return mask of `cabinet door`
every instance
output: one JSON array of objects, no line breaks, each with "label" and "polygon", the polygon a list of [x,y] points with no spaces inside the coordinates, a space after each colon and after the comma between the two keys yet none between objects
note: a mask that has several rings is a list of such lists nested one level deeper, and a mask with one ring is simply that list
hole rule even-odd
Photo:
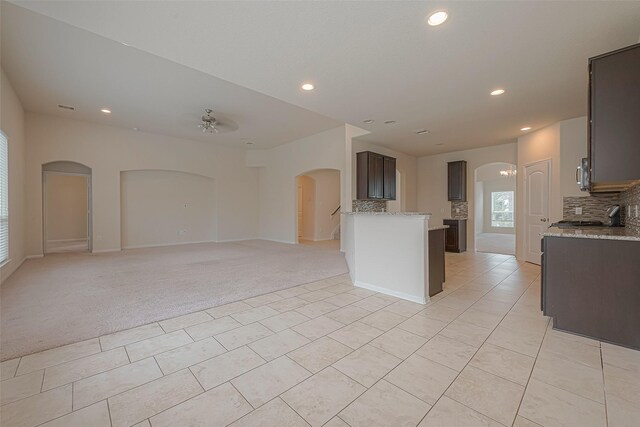
[{"label": "cabinet door", "polygon": [[445,243],[445,247],[447,251],[458,251],[458,229],[457,225],[453,225],[449,224],[449,228],[447,229],[445,235],[446,239]]},{"label": "cabinet door", "polygon": [[640,98],[640,43],[632,47],[609,54],[594,58],[590,62],[590,117],[589,130],[591,179],[591,183],[613,183],[640,179]]},{"label": "cabinet door", "polygon": [[383,195],[384,199],[389,200],[396,200],[396,159],[394,158],[384,156],[384,172]]},{"label": "cabinet door", "polygon": [[448,162],[448,201],[466,201],[466,161]]},{"label": "cabinet door", "polygon": [[369,153],[368,168],[368,198],[373,199],[382,199],[384,196],[384,160],[383,156],[375,153]]}]

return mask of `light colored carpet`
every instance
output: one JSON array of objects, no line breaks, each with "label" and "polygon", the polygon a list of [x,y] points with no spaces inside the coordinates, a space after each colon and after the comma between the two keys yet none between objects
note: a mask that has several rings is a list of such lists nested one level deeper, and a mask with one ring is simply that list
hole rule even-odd
[{"label": "light colored carpet", "polygon": [[40,259],[27,260],[1,287],[0,359],[3,360],[141,325],[182,315],[258,295],[342,274],[348,272],[345,260],[337,245],[293,245],[255,240],[235,243],[213,243],[131,250],[121,252],[100,254],[76,253],[52,254]]},{"label": "light colored carpet", "polygon": [[484,233],[476,234],[475,246],[476,244],[476,251],[482,252],[511,255],[515,255],[515,234]]}]

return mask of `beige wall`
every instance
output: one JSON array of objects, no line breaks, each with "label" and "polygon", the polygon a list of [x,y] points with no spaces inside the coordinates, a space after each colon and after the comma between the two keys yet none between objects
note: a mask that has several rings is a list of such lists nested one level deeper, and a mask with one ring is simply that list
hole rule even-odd
[{"label": "beige wall", "polygon": [[334,215],[331,215],[340,204],[340,171],[336,170],[318,170],[307,173],[306,176],[310,177],[314,182],[314,201],[313,205],[314,215],[314,223],[312,239],[317,241],[331,239],[333,231],[340,222],[340,214],[339,212]]},{"label": "beige wall", "polygon": [[58,241],[84,239],[88,237],[87,227],[88,217],[88,177],[81,175],[70,175],[51,173],[46,173],[46,227],[47,241]]},{"label": "beige wall", "polygon": [[0,128],[6,134],[8,142],[9,170],[9,261],[0,268],[0,283],[6,279],[23,261],[26,253],[24,244],[25,234],[25,211],[26,207],[25,194],[25,134],[24,111],[20,101],[7,78],[3,70],[0,70],[1,77],[0,86]]},{"label": "beige wall", "polygon": [[298,199],[298,203],[302,210],[301,223],[299,218],[298,226],[302,232],[300,238],[306,240],[315,240],[315,230],[316,212],[315,208],[316,190],[315,180],[307,175],[302,175],[297,178],[298,184],[301,188],[302,200]]},{"label": "beige wall", "polygon": [[217,241],[217,222],[216,191],[214,179],[194,174],[170,171],[152,170],[121,172],[121,202],[122,248],[129,248],[200,242]]},{"label": "beige wall", "polygon": [[133,170],[164,170],[191,173],[214,179],[217,197],[217,237],[219,241],[258,238],[258,172],[246,166],[244,150],[217,145],[213,135],[210,143],[179,139],[166,136],[28,112],[26,116],[27,164],[26,190],[27,198],[27,254],[38,254],[42,253],[42,207],[41,168],[44,163],[62,160],[74,161],[92,168],[93,243],[94,251],[120,250],[121,244],[120,172]]}]

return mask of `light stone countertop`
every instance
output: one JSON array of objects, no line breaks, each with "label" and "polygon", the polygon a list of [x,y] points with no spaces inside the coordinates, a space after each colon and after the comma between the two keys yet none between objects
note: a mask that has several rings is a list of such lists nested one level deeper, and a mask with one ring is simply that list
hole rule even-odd
[{"label": "light stone countertop", "polygon": [[546,232],[541,233],[541,236],[580,238],[599,239],[617,240],[640,241],[640,233],[634,231],[625,227],[605,227],[581,227],[569,228],[549,227]]},{"label": "light stone countertop", "polygon": [[357,212],[341,212],[341,214],[348,215],[367,215],[388,216],[425,216],[430,217],[432,213],[422,212]]},{"label": "light stone countertop", "polygon": [[432,231],[437,230],[450,228],[450,226],[448,225],[433,225],[435,226],[430,226],[428,227],[428,231]]}]

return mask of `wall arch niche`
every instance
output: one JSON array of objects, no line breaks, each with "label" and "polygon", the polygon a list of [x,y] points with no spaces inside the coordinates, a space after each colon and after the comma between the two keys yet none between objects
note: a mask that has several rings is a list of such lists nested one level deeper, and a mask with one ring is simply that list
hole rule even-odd
[{"label": "wall arch niche", "polygon": [[295,177],[295,200],[294,207],[295,213],[294,217],[295,243],[327,241],[340,239],[341,209],[341,182],[341,172],[337,169],[323,168],[325,169],[316,169],[304,172]]}]

